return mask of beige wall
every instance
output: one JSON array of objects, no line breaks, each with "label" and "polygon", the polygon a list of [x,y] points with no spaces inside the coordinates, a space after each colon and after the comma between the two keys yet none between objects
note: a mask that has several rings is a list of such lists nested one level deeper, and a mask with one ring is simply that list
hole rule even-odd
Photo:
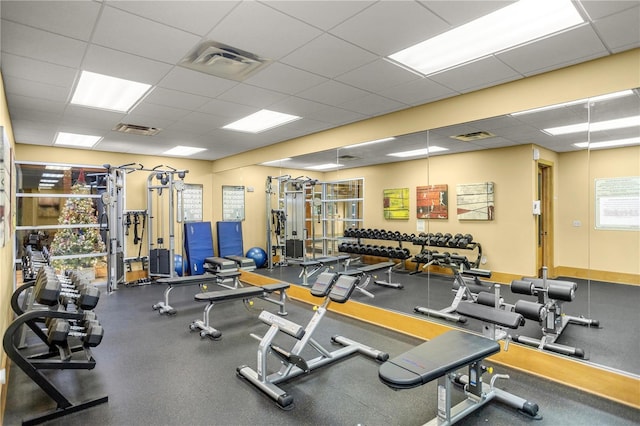
[{"label": "beige wall", "polygon": [[[0,247],[0,336],[3,336],[6,329],[12,319],[12,311],[10,307],[10,300],[13,290],[14,277],[13,256],[12,250],[13,246],[12,240],[14,233],[11,226],[11,230],[7,236],[7,243],[2,247]],[[12,151],[14,147],[14,138],[7,105],[2,76],[0,73],[0,125],[6,130],[5,134],[10,138],[1,142],[10,144]],[[7,361],[4,351],[0,348],[0,369],[5,369]],[[5,398],[4,392],[6,388],[5,386],[0,386],[0,401],[4,402]],[[13,206],[14,194],[13,188],[9,188],[11,195],[9,203]],[[2,418],[4,410],[0,409],[0,425],[2,422]],[[9,206],[4,207],[9,209]]]}]

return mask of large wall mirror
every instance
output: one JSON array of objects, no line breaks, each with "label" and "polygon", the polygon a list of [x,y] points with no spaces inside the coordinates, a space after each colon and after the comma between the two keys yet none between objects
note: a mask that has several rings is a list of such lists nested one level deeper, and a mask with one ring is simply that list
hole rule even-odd
[{"label": "large wall mirror", "polygon": [[[640,237],[640,91],[636,89],[603,96],[444,127],[292,158],[271,168],[274,175],[293,174],[331,182],[363,178],[364,219],[361,227],[416,236],[434,234],[471,235],[477,245],[441,247],[364,237],[361,244],[410,248],[412,255],[425,250],[466,257],[471,267],[492,272],[491,278],[480,277],[482,281],[508,284],[523,277],[537,277],[576,282],[574,299],[561,304],[565,315],[598,321],[599,327],[570,324],[555,342],[562,347],[555,353],[585,362],[604,366],[636,376],[640,375],[640,359],[634,356],[640,332],[633,324],[638,321]],[[393,273],[398,280],[416,283],[401,290],[380,286],[373,287],[374,299],[363,297],[357,300],[432,321],[479,331],[480,324],[469,321],[465,324],[414,311],[418,305],[434,311],[444,311],[454,300],[452,268],[433,265],[429,267],[407,261],[401,275]],[[408,189],[408,217],[393,218],[387,214],[389,190]],[[514,304],[519,300],[537,301],[536,297],[512,292],[509,285],[500,285],[500,292],[505,304]],[[542,325],[529,318],[524,327],[513,333],[537,339],[542,337]],[[309,166],[326,165],[322,172],[314,171]],[[384,270],[376,274],[381,281],[387,280]],[[563,346],[579,349],[577,353],[566,352]]]}]

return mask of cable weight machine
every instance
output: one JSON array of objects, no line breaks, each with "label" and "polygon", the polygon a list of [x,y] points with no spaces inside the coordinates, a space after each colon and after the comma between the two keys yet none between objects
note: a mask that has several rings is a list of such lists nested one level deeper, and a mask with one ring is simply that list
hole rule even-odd
[{"label": "cable weight machine", "polygon": [[[149,276],[174,276],[173,266],[174,246],[174,191],[178,194],[181,208],[183,210],[182,193],[184,186],[184,178],[189,170],[179,170],[166,166],[157,166],[152,169],[147,169],[141,164],[135,162],[119,166],[103,165],[106,170],[105,178],[106,188],[101,197],[104,213],[107,218],[106,232],[107,258],[107,291],[111,292],[118,289],[118,285],[125,282],[125,264],[133,259],[142,261],[144,270],[146,261],[149,268]],[[160,274],[157,259],[157,250],[155,259],[151,255],[151,250],[155,247],[154,240],[164,242],[164,236],[157,237],[153,232],[156,219],[153,215],[155,211],[153,193],[157,194],[157,199],[161,198],[163,192],[168,195],[166,206],[157,204],[161,220],[164,213],[168,216],[169,240],[170,250],[163,256],[167,261],[163,267],[167,274]],[[126,175],[137,171],[143,171],[150,172],[147,182],[147,210],[126,210]],[[131,230],[133,225],[134,239],[134,245],[138,246],[137,258],[125,258],[126,242]],[[149,256],[142,256],[145,229],[147,229],[147,247]],[[177,221],[181,222],[184,215],[180,213]],[[163,233],[165,223],[161,223],[159,227]],[[154,179],[158,180],[160,184],[155,184]]]},{"label": "cable weight machine", "polygon": [[[184,204],[183,193],[185,186],[184,179],[189,170],[178,170],[168,166],[159,165],[153,168],[147,180],[147,199],[148,227],[147,238],[149,253],[149,277],[173,277],[177,274],[174,269],[175,247],[175,233],[176,213],[175,203],[177,198],[180,211],[177,215],[177,222],[182,223],[184,219]],[[168,228],[168,248],[165,248],[165,223]],[[180,242],[181,258],[184,266],[183,244]]]}]

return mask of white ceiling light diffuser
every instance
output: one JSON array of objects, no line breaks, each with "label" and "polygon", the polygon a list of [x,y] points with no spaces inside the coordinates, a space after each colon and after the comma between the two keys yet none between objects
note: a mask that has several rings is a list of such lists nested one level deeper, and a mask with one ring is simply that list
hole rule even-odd
[{"label": "white ceiling light diffuser", "polygon": [[173,148],[162,153],[166,155],[181,156],[189,156],[206,150],[205,148],[201,148],[184,146],[177,146]]},{"label": "white ceiling light diffuser", "polygon": [[447,151],[449,150],[443,147],[435,146],[430,146],[432,147],[413,150],[391,153],[387,154],[387,156],[390,156],[402,158],[420,156],[422,156],[438,152]]},{"label": "white ceiling light diffuser", "polygon": [[101,136],[97,136],[59,132],[56,137],[54,145],[70,146],[88,148],[92,147],[99,142],[102,138]]},{"label": "white ceiling light diffuser", "polygon": [[327,164],[322,164],[318,165],[305,167],[306,169],[315,170],[326,170],[343,167],[343,165],[342,164],[332,163],[325,163]]},{"label": "white ceiling light diffuser", "polygon": [[253,133],[258,133],[289,123],[301,119],[302,117],[264,109],[224,126],[223,129],[233,130],[242,132]]},{"label": "white ceiling light diffuser", "polygon": [[279,165],[280,163],[292,160],[291,156],[286,158],[284,158],[276,160],[269,161],[261,163],[260,164],[260,165],[267,166]]},{"label": "white ceiling light diffuser", "polygon": [[132,107],[149,91],[151,85],[118,78],[86,71],[83,71],[70,103],[93,108],[122,112],[129,112]]},{"label": "white ceiling light diffuser", "polygon": [[609,148],[636,145],[640,144],[640,137],[636,137],[634,138],[608,141],[594,142],[588,142],[574,143],[573,145],[579,148],[587,148],[592,149]]},{"label": "white ceiling light diffuser", "polygon": [[393,137],[386,137],[388,138],[384,138],[355,144],[342,147],[342,149],[349,149],[359,147],[361,147],[374,144],[383,143],[389,141],[395,140],[397,138]]},{"label": "white ceiling light diffuser", "polygon": [[640,115],[618,119],[596,122],[589,124],[588,122],[543,129],[543,132],[555,136],[583,132],[593,132],[635,127],[640,127]]},{"label": "white ceiling light diffuser", "polygon": [[425,75],[429,75],[447,69],[553,34],[584,23],[584,19],[580,15],[570,0],[521,0],[501,9],[415,45],[390,55],[388,59]]}]

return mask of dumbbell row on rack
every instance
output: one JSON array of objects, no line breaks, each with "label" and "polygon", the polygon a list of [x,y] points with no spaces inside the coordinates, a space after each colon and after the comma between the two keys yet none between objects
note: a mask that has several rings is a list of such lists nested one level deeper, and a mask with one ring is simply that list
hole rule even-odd
[{"label": "dumbbell row on rack", "polygon": [[466,269],[471,269],[472,267],[467,257],[463,255],[459,255],[458,253],[453,253],[445,252],[441,253],[437,251],[423,250],[422,252],[415,255],[412,262],[419,263],[423,263],[425,264],[430,263],[444,265],[464,265]]},{"label": "dumbbell row on rack", "polygon": [[343,232],[345,237],[353,238],[374,239],[396,241],[400,242],[404,241],[411,242],[415,238],[415,234],[400,233],[399,231],[388,231],[381,229],[348,228]]},{"label": "dumbbell row on rack", "polygon": [[71,325],[70,321],[59,318],[54,318],[49,321],[47,336],[48,343],[51,345],[61,345],[66,343],[69,337],[79,338],[83,342],[83,346],[92,347],[98,346],[102,341],[104,334],[104,329],[96,319],[83,321],[82,325]]},{"label": "dumbbell row on rack", "polygon": [[447,233],[444,234],[440,233],[422,233],[413,239],[413,244],[416,245],[431,246],[446,247],[468,249],[470,245],[474,244],[472,234],[462,234],[458,233],[454,235]]},{"label": "dumbbell row on rack", "polygon": [[412,256],[409,250],[410,249],[398,247],[389,247],[374,245],[366,245],[343,242],[338,246],[338,250],[341,252],[367,255],[385,257],[397,259],[407,259]]},{"label": "dumbbell row on rack", "polygon": [[68,284],[63,285],[53,269],[47,266],[40,269],[36,276],[36,282],[34,290],[34,295],[36,302],[43,305],[50,306],[61,304],[66,306],[70,303],[75,304],[78,309],[85,310],[93,310],[99,301],[100,293],[99,289],[81,280],[78,285]]}]

